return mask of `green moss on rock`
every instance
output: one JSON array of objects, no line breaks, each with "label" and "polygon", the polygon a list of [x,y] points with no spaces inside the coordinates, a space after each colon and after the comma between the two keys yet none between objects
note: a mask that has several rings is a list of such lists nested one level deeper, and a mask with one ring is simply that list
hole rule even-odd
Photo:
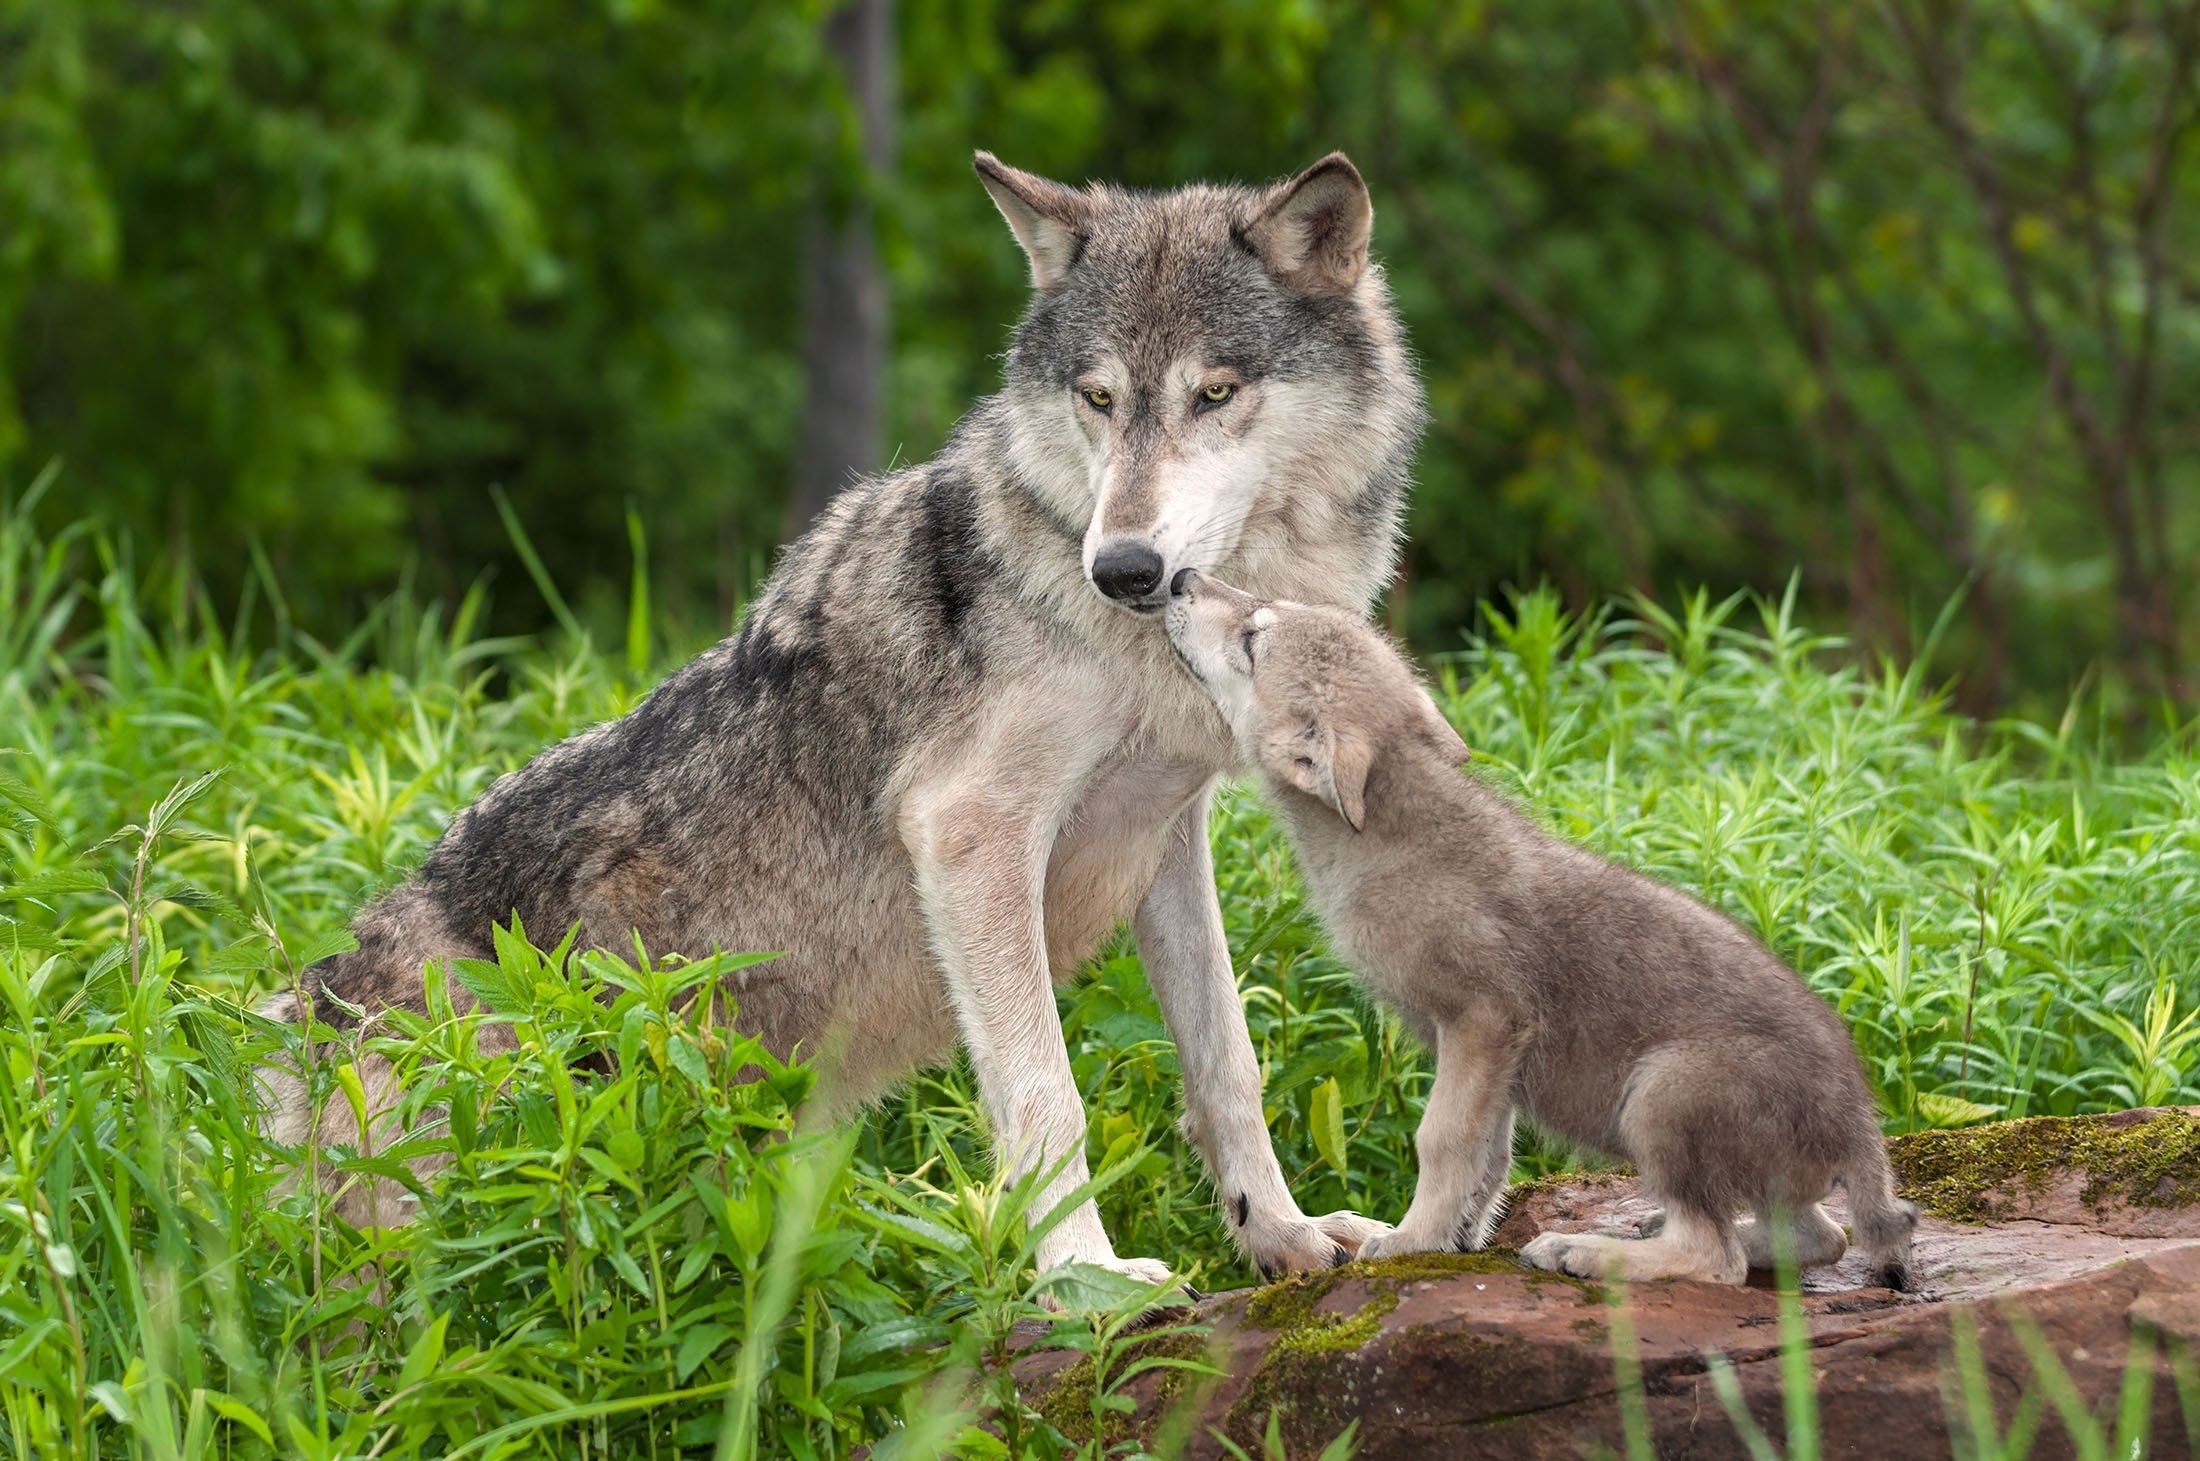
[{"label": "green moss on rock", "polygon": [[1472,1274],[1508,1274],[1534,1280],[1541,1271],[1522,1266],[1514,1249],[1495,1247],[1474,1253],[1417,1253],[1343,1265],[1338,1268],[1293,1275],[1275,1282],[1256,1292],[1246,1305],[1246,1322],[1263,1329],[1290,1332],[1314,1320],[1319,1304],[1346,1281],[1360,1281],[1394,1297],[1400,1285]]},{"label": "green moss on rock", "polygon": [[1247,1301],[1245,1313],[1246,1322],[1257,1328],[1274,1331],[1293,1331],[1311,1320],[1319,1303],[1331,1293],[1340,1281],[1341,1269],[1323,1272],[1294,1275],[1270,1284],[1254,1293]]},{"label": "green moss on rock", "polygon": [[1397,1307],[1398,1295],[1394,1288],[1376,1293],[1350,1317],[1321,1313],[1312,1307],[1319,1299],[1309,1300],[1302,1311],[1295,1302],[1289,1309],[1289,1326],[1270,1344],[1241,1397],[1225,1420],[1229,1432],[1249,1439],[1262,1431],[1271,1409],[1290,1417],[1342,1426],[1343,1417],[1329,1413],[1334,1407],[1350,1407],[1350,1398],[1338,1392],[1330,1366],[1335,1355],[1362,1347],[1380,1331],[1382,1319]]},{"label": "green moss on rock", "polygon": [[1525,1274],[1535,1272],[1521,1263],[1516,1250],[1508,1247],[1490,1247],[1476,1253],[1417,1253],[1349,1264],[1334,1272],[1392,1284],[1434,1280],[1466,1274]]},{"label": "green moss on rock", "polygon": [[[1095,1440],[1092,1407],[1095,1396],[1095,1366],[1090,1356],[1082,1357],[1056,1374],[1032,1406],[1047,1423],[1081,1446]],[[1158,1421],[1170,1410],[1192,1377],[1191,1371],[1165,1366],[1157,1371],[1153,1396],[1133,1412],[1110,1410],[1103,1415],[1104,1434],[1098,1438],[1110,1446],[1132,1438],[1147,1440]],[[1177,1332],[1131,1342],[1112,1359],[1111,1373],[1118,1375],[1140,1359],[1159,1357],[1204,1361],[1209,1355],[1205,1333]]]},{"label": "green moss on rock", "polygon": [[1383,1317],[1396,1308],[1399,1299],[1394,1290],[1376,1294],[1350,1317],[1316,1312],[1307,1321],[1281,1335],[1270,1347],[1269,1354],[1283,1352],[1298,1355],[1328,1354],[1361,1347],[1378,1332]]},{"label": "green moss on rock", "polygon": [[2200,1119],[2180,1110],[2165,1110],[2142,1117],[2040,1117],[1954,1131],[1929,1131],[1893,1138],[1888,1147],[1903,1192],[1933,1214],[1956,1223],[2004,1221],[2018,1213],[2020,1195],[2039,1195],[2064,1170],[2084,1172],[2080,1201],[2097,1210],[2114,1202],[2131,1207],[2182,1208],[2200,1203]]}]

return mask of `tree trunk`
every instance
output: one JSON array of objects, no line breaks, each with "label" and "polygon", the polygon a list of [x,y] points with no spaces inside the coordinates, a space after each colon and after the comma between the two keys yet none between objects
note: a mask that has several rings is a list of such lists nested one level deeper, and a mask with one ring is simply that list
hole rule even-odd
[{"label": "tree trunk", "polygon": [[867,178],[838,208],[821,196],[807,224],[805,326],[806,404],[786,529],[788,538],[801,533],[842,487],[882,465],[883,401],[888,345],[888,298],[878,253],[870,194],[874,183],[891,165],[890,123],[893,105],[893,0],[851,0],[827,19],[826,42],[842,68],[857,115]]}]

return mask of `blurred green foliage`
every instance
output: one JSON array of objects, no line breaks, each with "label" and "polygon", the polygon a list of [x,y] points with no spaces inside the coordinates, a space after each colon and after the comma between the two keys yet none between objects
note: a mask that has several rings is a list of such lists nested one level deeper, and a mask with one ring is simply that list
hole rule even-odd
[{"label": "blurred green foliage", "polygon": [[[2190,579],[2200,563],[2200,315],[2178,229],[2200,186],[2190,139],[2200,3],[1788,4],[1759,0],[1161,4],[903,0],[892,174],[866,172],[849,95],[821,37],[828,0],[353,0],[286,8],[229,0],[0,0],[0,484],[66,460],[52,522],[92,512],[199,559],[230,603],[254,540],[301,623],[337,625],[409,563],[448,598],[487,564],[516,564],[489,490],[500,483],[583,616],[609,623],[627,573],[626,508],[649,526],[659,598],[694,627],[719,622],[766,566],[781,525],[800,410],[803,217],[870,195],[894,299],[889,442],[901,462],[926,457],[973,397],[989,389],[1024,289],[1022,263],[967,169],[973,146],[1052,175],[1162,186],[1197,176],[1267,177],[1344,146],[1370,175],[1384,255],[1436,403],[1398,623],[1439,648],[1504,584],[1549,577],[1578,605],[1619,587],[1778,585],[1800,567],[1805,594],[1872,648],[1896,652],[1959,590],[1965,606],[1939,652],[1973,704],[2061,696],[2092,665],[2140,692],[2194,700]],[[534,628],[543,605],[516,585],[497,598],[500,627]]]}]

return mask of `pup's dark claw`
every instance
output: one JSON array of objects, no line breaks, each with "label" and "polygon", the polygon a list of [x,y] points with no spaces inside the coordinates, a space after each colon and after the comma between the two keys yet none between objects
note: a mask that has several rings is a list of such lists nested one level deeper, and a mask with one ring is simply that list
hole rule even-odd
[{"label": "pup's dark claw", "polygon": [[1343,1266],[1352,1260],[1352,1254],[1340,1244],[1334,1247],[1331,1257],[1331,1264],[1332,1268]]},{"label": "pup's dark claw", "polygon": [[1203,1301],[1207,1295],[1188,1283],[1181,1285],[1183,1292],[1187,1294],[1193,1303],[1197,1303]]},{"label": "pup's dark claw", "polygon": [[1264,1281],[1271,1283],[1275,1282],[1279,1276],[1279,1271],[1276,1266],[1265,1260],[1258,1260],[1256,1266]]}]

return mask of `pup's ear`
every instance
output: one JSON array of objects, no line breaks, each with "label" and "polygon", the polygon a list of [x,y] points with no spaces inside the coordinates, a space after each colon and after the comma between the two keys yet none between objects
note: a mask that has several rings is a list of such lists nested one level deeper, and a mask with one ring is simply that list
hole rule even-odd
[{"label": "pup's ear", "polygon": [[979,151],[974,156],[975,171],[1029,259],[1034,287],[1042,291],[1053,291],[1062,285],[1081,248],[1093,207],[1086,195],[1064,185],[1003,164],[989,152]]},{"label": "pup's ear", "polygon": [[1367,738],[1348,731],[1336,737],[1332,753],[1332,764],[1328,800],[1355,832],[1363,831],[1365,823],[1365,785],[1373,757],[1373,745]]},{"label": "pup's ear", "polygon": [[1455,767],[1467,764],[1472,758],[1472,752],[1434,700],[1433,694],[1424,687],[1420,693],[1425,712],[1425,732],[1449,764]]},{"label": "pup's ear", "polygon": [[1285,782],[1327,803],[1356,832],[1365,829],[1365,785],[1374,750],[1366,737],[1348,729],[1340,734],[1327,724],[1318,724],[1308,733],[1268,736],[1260,746],[1263,767]]},{"label": "pup's ear", "polygon": [[1334,152],[1291,180],[1275,188],[1246,232],[1247,240],[1282,284],[1300,293],[1322,295],[1346,294],[1358,281],[1366,267],[1372,220],[1371,200],[1361,174],[1342,152]]}]

